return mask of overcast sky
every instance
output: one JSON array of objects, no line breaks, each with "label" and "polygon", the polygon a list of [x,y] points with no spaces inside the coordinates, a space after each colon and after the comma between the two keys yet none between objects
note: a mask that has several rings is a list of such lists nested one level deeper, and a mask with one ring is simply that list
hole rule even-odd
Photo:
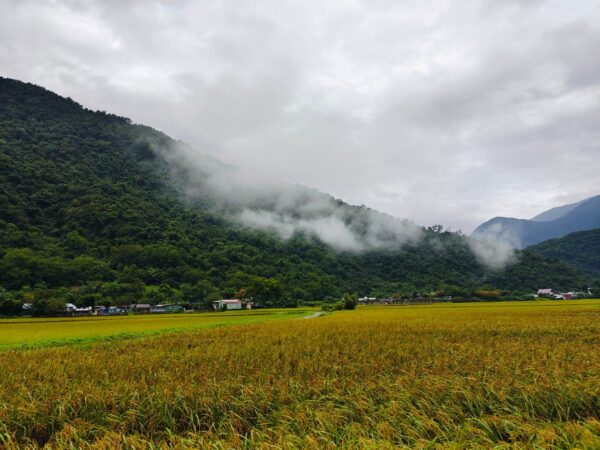
[{"label": "overcast sky", "polygon": [[0,75],[40,84],[89,108],[107,110],[161,130],[225,162],[313,187],[353,203],[366,205],[424,225],[441,223],[466,232],[495,215],[530,218],[542,210],[600,193],[600,4],[599,0],[555,1],[534,0],[442,1],[214,0],[183,1],[117,0],[88,1],[0,0]]}]

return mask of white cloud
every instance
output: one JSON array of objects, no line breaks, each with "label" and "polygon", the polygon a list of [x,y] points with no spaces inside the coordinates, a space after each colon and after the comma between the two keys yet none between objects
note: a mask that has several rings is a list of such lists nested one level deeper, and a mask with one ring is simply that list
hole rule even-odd
[{"label": "white cloud", "polygon": [[9,0],[0,2],[0,65],[3,75],[38,83],[91,107],[118,113],[162,130],[223,161],[277,178],[314,187],[356,204],[363,203],[401,218],[407,217],[425,225],[441,223],[469,232],[476,224],[497,215],[529,217],[552,206],[598,194],[596,178],[600,170],[600,62],[594,56],[600,46],[600,4],[592,0],[565,3],[551,0],[479,1],[285,1],[177,1]]},{"label": "white cloud", "polygon": [[260,173],[224,165],[209,157],[200,155],[189,146],[178,144],[163,147],[155,142],[154,148],[169,164],[173,179],[182,189],[190,199],[209,203],[245,226],[276,232],[282,239],[287,240],[300,233],[313,237],[338,250],[356,252],[374,249],[398,249],[407,244],[417,244],[423,233],[422,228],[407,220],[400,220],[364,207],[351,207],[324,193],[298,185],[291,184]]}]

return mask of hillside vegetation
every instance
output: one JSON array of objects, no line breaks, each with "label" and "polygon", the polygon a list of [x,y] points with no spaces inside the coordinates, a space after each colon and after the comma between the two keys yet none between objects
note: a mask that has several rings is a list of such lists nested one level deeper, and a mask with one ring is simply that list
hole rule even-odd
[{"label": "hillside vegetation", "polygon": [[[358,252],[333,248],[307,232],[298,232],[285,241],[272,232],[258,230],[231,219],[230,211],[236,204],[220,205],[198,179],[194,180],[194,197],[189,197],[186,177],[175,177],[168,150],[179,145],[164,134],[115,115],[87,110],[78,104],[39,87],[9,79],[0,79],[0,280],[0,304],[5,312],[19,309],[18,302],[34,302],[38,314],[64,305],[67,300],[77,304],[180,301],[205,302],[224,296],[232,296],[241,289],[264,305],[282,305],[341,296],[345,292],[381,295],[396,293],[411,295],[422,292],[463,293],[486,285],[509,290],[535,289],[541,285],[569,288],[589,285],[590,278],[564,264],[525,252],[506,270],[489,270],[472,254],[466,237],[437,228],[422,229],[420,239],[395,247],[377,247]],[[326,196],[342,208],[342,218],[360,230],[365,208],[353,207]]]},{"label": "hillside vegetation", "polygon": [[600,276],[600,229],[577,232],[560,238],[548,240],[531,247],[529,249],[543,256],[563,261],[591,275]]}]

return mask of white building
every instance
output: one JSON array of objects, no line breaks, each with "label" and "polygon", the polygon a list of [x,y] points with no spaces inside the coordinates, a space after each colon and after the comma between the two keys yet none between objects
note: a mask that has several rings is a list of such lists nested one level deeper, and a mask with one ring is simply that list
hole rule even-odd
[{"label": "white building", "polygon": [[90,307],[79,308],[75,305],[71,303],[67,303],[66,305],[66,309],[70,314],[75,315],[91,315],[92,313],[92,308]]},{"label": "white building", "polygon": [[238,310],[242,309],[242,301],[237,299],[221,299],[223,300],[213,301],[213,308],[215,311],[228,310]]}]

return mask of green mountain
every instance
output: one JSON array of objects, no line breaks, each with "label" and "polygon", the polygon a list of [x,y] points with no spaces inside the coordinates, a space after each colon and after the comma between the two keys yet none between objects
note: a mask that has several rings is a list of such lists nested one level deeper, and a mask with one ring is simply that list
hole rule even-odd
[{"label": "green mountain", "polygon": [[589,274],[597,277],[600,276],[600,228],[591,230],[572,233],[560,238],[548,240],[530,247],[529,249],[543,256],[563,261]]},{"label": "green mountain", "polygon": [[590,278],[565,264],[527,252],[517,253],[517,262],[504,269],[490,270],[476,257],[467,237],[437,229],[424,229],[406,221],[400,221],[364,207],[354,207],[312,189],[278,183],[247,183],[253,179],[208,157],[190,157],[189,148],[159,132],[111,114],[85,109],[71,99],[63,98],[40,87],[0,77],[0,286],[22,301],[70,300],[76,303],[150,301],[204,301],[233,294],[243,288],[256,299],[270,305],[337,297],[346,292],[375,295],[433,291],[458,292],[489,285],[503,289],[533,289],[542,285],[572,287],[588,285]]}]

